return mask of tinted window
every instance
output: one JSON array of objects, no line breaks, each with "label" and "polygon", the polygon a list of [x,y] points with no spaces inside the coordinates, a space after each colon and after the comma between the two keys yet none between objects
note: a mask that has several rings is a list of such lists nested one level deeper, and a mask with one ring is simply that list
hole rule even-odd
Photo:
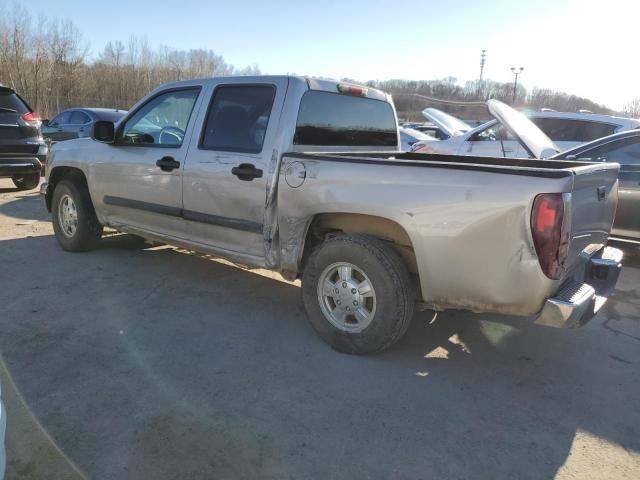
[{"label": "tinted window", "polygon": [[255,153],[261,152],[275,93],[275,87],[265,85],[263,86],[225,86],[216,88],[209,110],[201,139],[200,147],[206,149]]},{"label": "tinted window", "polygon": [[15,93],[5,90],[0,90],[0,112],[3,110],[8,111],[15,111],[21,115],[31,112],[28,107]]},{"label": "tinted window", "polygon": [[601,161],[616,162],[622,165],[640,165],[640,136],[618,140],[586,151],[578,155],[578,160]]},{"label": "tinted window", "polygon": [[553,118],[532,118],[531,120],[554,142],[562,141],[573,142],[587,142],[613,134],[617,128],[615,125],[599,122],[580,120],[576,120]]},{"label": "tinted window", "polygon": [[396,122],[391,105],[386,102],[366,98],[350,96],[319,91],[307,91],[302,98],[299,111],[294,139],[294,144],[301,145],[334,146],[397,146],[398,142]]},{"label": "tinted window", "polygon": [[145,144],[169,146],[181,146],[192,111],[199,93],[199,89],[189,89],[164,93],[155,97],[144,105],[126,122],[123,132],[123,144]]},{"label": "tinted window", "polygon": [[73,125],[81,125],[89,122],[90,118],[84,113],[80,111],[73,111],[70,118],[69,123]]},{"label": "tinted window", "polygon": [[68,124],[70,123],[71,111],[64,111],[62,112],[56,116],[54,118],[50,123],[52,125],[59,125]]}]

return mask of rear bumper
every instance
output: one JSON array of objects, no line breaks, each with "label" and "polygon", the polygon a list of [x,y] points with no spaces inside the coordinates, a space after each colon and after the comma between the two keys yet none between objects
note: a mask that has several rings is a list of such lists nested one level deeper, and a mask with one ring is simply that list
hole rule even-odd
[{"label": "rear bumper", "polygon": [[5,176],[20,175],[38,173],[42,171],[45,159],[43,159],[42,163],[36,155],[28,157],[0,157],[0,176]]},{"label": "rear bumper", "polygon": [[583,325],[593,318],[602,307],[615,288],[622,266],[623,251],[612,247],[606,247],[590,259],[585,271],[583,282],[579,282],[574,279],[569,280],[563,284],[554,297],[547,300],[536,323],[542,325],[565,328],[577,327]]}]

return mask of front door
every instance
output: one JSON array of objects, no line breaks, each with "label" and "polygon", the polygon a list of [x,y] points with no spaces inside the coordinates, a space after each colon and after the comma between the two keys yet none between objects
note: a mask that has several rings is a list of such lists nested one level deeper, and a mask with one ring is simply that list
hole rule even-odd
[{"label": "front door", "polygon": [[148,100],[128,117],[117,133],[116,143],[102,150],[101,161],[94,165],[101,204],[109,223],[114,226],[125,225],[164,235],[179,237],[184,235],[184,221],[182,217],[182,174],[189,143],[193,131],[194,113],[198,106],[201,87],[193,86],[160,92]]},{"label": "front door", "polygon": [[263,258],[265,254],[263,230],[267,184],[277,129],[278,116],[271,113],[281,111],[287,85],[287,79],[276,79],[259,85],[254,82],[215,85],[209,106],[201,112],[197,125],[203,125],[202,132],[195,133],[184,173],[184,213],[190,238],[198,242],[220,250],[247,255],[254,258]]}]

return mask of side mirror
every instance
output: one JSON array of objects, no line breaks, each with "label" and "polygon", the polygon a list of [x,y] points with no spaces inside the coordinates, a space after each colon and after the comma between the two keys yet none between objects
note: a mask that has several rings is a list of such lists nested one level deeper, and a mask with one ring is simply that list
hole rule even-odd
[{"label": "side mirror", "polygon": [[115,139],[115,126],[114,122],[108,121],[104,121],[100,120],[95,122],[93,127],[92,138],[97,141],[104,143],[114,143]]},{"label": "side mirror", "polygon": [[50,120],[49,119],[45,119],[41,121],[43,127],[44,126],[49,126],[50,122]]}]

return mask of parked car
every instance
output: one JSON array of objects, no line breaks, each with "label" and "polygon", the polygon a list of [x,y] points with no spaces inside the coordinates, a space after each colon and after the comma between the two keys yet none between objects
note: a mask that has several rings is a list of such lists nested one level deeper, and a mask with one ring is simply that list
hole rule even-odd
[{"label": "parked car", "polygon": [[41,120],[39,114],[33,111],[25,101],[12,89],[4,86],[0,86],[0,177],[11,177],[14,184],[18,189],[23,190],[33,189],[39,184],[42,169],[48,154],[49,149],[42,136],[41,129]]},{"label": "parked car", "polygon": [[[302,278],[302,299],[313,329],[334,348],[347,353],[370,353],[388,348],[405,334],[416,307],[461,309],[538,317],[539,323],[561,327],[580,325],[592,318],[616,284],[623,253],[606,245],[616,206],[617,164],[481,158],[398,153],[398,126],[390,96],[374,88],[285,75],[190,80],[161,86],[137,103],[119,123],[96,121],[92,140],[73,140],[56,145],[46,167],[46,182],[41,188],[59,246],[68,251],[87,251],[97,245],[106,226],[156,241],[225,257],[240,264],[276,270],[288,279]],[[491,101],[488,108],[514,130],[536,158],[554,144],[526,118],[500,102]]]},{"label": "parked car", "polygon": [[410,151],[413,144],[418,141],[425,140],[432,140],[435,138],[412,128],[402,127],[402,125],[399,129],[400,140],[401,148],[400,146],[401,151],[406,152]]},{"label": "parked car", "polygon": [[126,114],[126,110],[111,109],[103,108],[73,108],[62,111],[58,114],[50,121],[45,121],[43,128],[43,136],[53,143],[71,139],[91,136],[93,126],[96,121],[101,120],[116,122]]},{"label": "parked car", "polygon": [[620,164],[618,204],[613,228],[612,235],[621,239],[640,240],[640,130],[631,130],[606,137],[566,151],[552,157],[550,159],[561,160],[600,162],[615,162]]},{"label": "parked car", "polygon": [[2,480],[4,477],[6,466],[6,462],[5,439],[6,432],[7,416],[5,407],[2,401],[1,388],[0,384],[0,480]]},{"label": "parked car", "polygon": [[[640,120],[613,116],[584,113],[576,113],[544,111],[531,113],[529,117],[562,151],[618,132],[640,128]],[[498,121],[492,120],[474,129],[462,130],[450,129],[451,137],[441,142],[427,141],[416,142],[413,147],[413,152],[456,154],[478,156],[501,156],[515,158],[527,157],[527,153],[509,131],[504,128]],[[423,111],[425,117],[443,128],[459,120],[439,110],[430,108]]]}]

